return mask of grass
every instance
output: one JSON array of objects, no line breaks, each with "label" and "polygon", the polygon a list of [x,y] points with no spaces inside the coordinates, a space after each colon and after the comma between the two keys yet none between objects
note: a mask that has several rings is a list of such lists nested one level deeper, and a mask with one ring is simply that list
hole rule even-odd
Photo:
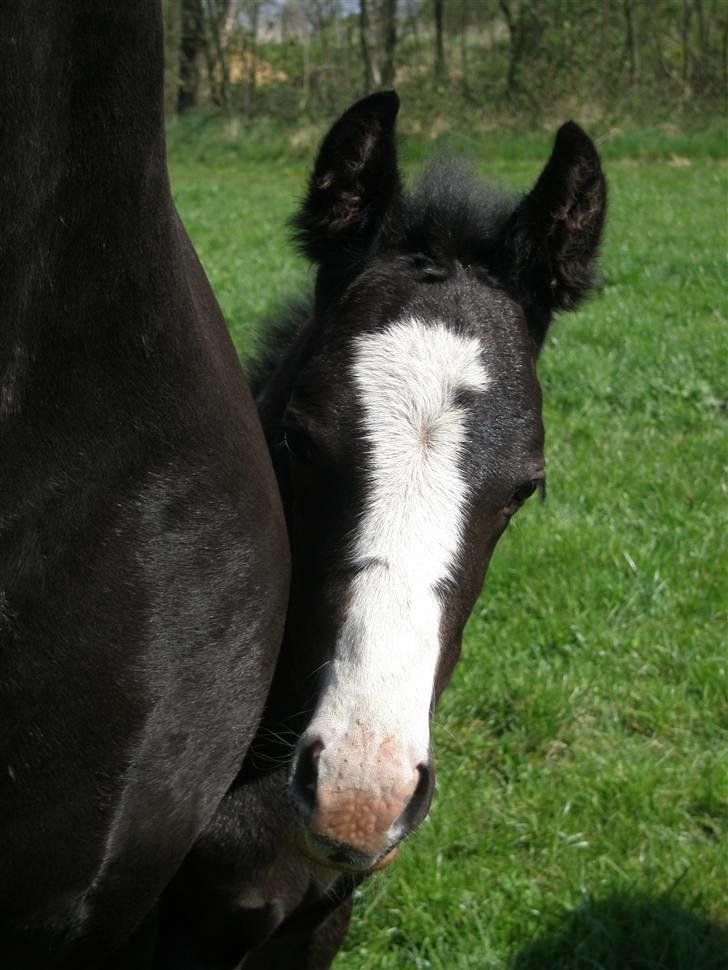
[{"label": "grass", "polygon": [[[186,164],[228,168],[244,165],[280,164],[284,159],[301,166],[309,161],[326,129],[327,121],[311,121],[291,130],[272,118],[245,119],[241,117],[193,113],[171,119],[167,132],[169,151],[176,165]],[[399,127],[406,137],[407,154],[412,158],[425,159],[437,148],[443,147],[505,162],[543,159],[549,150],[555,126],[546,122],[539,128],[528,131],[510,132],[504,138],[502,124],[496,116],[491,117],[487,127],[470,123],[456,110],[452,116],[436,116],[429,127],[416,118],[412,121],[411,102],[403,106]],[[647,160],[722,159],[726,153],[726,127],[723,115],[696,118],[695,128],[666,122],[638,128],[632,124],[616,125],[604,121],[590,130],[605,160],[630,158]]]},{"label": "grass", "polygon": [[[466,632],[463,657],[437,714],[434,738],[440,784],[430,816],[391,869],[370,880],[359,894],[347,946],[334,965],[339,970],[726,970],[728,963],[728,658],[725,626],[727,550],[726,268],[728,169],[710,147],[661,158],[636,149],[608,164],[611,208],[603,261],[603,288],[589,306],[556,322],[540,362],[548,440],[549,498],[545,505],[530,502],[501,541]],[[204,164],[183,151],[171,153],[175,197],[242,352],[251,345],[257,321],[310,276],[286,244],[284,224],[303,186],[305,163],[212,157]],[[512,187],[524,187],[536,177],[541,159],[510,143],[492,151],[484,170]]]}]

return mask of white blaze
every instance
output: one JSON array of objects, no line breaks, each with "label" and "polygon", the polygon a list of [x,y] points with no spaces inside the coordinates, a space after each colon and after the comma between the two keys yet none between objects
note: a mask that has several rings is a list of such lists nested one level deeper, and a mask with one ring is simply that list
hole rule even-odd
[{"label": "white blaze", "polygon": [[350,783],[364,785],[373,765],[367,763],[383,743],[395,742],[401,771],[412,771],[418,763],[426,761],[429,744],[429,710],[440,647],[441,607],[434,587],[448,577],[458,551],[464,526],[468,486],[461,473],[459,460],[466,442],[466,412],[457,402],[458,389],[482,390],[489,384],[478,340],[451,332],[443,323],[428,323],[413,317],[357,339],[353,370],[356,388],[362,405],[369,460],[365,509],[356,531],[352,552],[353,564],[363,567],[352,582],[349,602],[321,699],[309,731],[322,737],[329,751],[321,758],[320,773],[342,777],[343,768],[325,764],[339,746],[359,745],[361,760]]}]

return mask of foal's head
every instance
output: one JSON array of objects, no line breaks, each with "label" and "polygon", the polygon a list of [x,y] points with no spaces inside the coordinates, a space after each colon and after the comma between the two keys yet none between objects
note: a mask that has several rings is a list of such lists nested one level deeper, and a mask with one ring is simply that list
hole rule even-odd
[{"label": "foal's head", "polygon": [[554,310],[573,308],[589,289],[605,211],[606,189],[597,154],[590,139],[572,122],[560,128],[551,157],[532,191],[516,203],[482,188],[461,168],[443,162],[430,168],[411,194],[401,190],[395,146],[396,94],[384,92],[361,101],[344,114],[324,139],[296,225],[297,240],[318,267],[314,310],[259,400],[264,422],[277,412],[287,453],[284,491],[294,554],[294,590],[289,629],[322,663],[314,712],[297,746],[289,786],[306,831],[307,851],[328,862],[366,869],[380,862],[426,816],[434,780],[429,717],[458,657],[463,628],[479,591],[496,542],[519,507],[545,483],[541,397],[534,365]]}]

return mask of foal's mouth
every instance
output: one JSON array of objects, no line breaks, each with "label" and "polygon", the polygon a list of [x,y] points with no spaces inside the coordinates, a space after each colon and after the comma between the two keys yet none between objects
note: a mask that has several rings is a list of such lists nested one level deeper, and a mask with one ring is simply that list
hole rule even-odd
[{"label": "foal's mouth", "polygon": [[331,855],[318,854],[312,848],[305,832],[299,831],[296,838],[296,845],[301,854],[310,861],[322,867],[348,873],[365,874],[376,872],[389,866],[397,857],[400,847],[399,843],[386,850],[373,862],[361,855],[361,861],[355,857],[361,854],[341,849],[333,851]]}]

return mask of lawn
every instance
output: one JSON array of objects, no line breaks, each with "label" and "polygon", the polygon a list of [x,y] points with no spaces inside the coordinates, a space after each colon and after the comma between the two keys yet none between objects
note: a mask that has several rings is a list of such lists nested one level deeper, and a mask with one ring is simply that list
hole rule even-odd
[{"label": "lawn", "polygon": [[[499,543],[485,587],[467,628],[462,659],[437,714],[433,737],[440,785],[429,817],[389,870],[369,880],[358,897],[347,945],[335,964],[336,970],[552,970],[725,970],[728,966],[728,655],[726,644],[728,485],[726,290],[728,165],[697,150],[691,154],[609,159],[610,215],[602,263],[603,288],[585,308],[557,320],[542,355],[549,490],[547,503],[530,502]],[[172,153],[171,170],[176,200],[242,353],[250,348],[259,320],[310,277],[287,243],[284,223],[302,189],[306,165],[300,161],[240,160],[233,154],[204,162]],[[545,159],[494,144],[479,168],[508,187],[526,188]]]}]

